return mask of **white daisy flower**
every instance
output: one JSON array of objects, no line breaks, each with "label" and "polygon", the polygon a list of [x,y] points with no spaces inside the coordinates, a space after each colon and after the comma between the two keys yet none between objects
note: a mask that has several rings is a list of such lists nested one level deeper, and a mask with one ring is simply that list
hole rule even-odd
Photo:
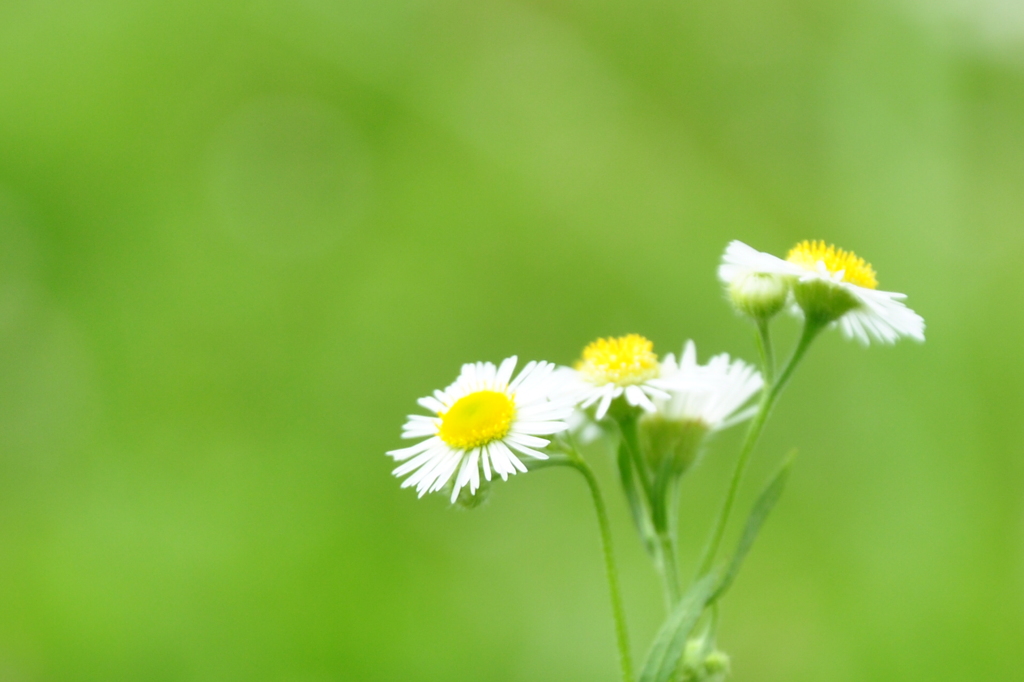
[{"label": "white daisy flower", "polygon": [[668,420],[700,422],[711,432],[730,427],[753,416],[756,408],[741,410],[764,385],[761,375],[754,367],[738,359],[731,360],[729,354],[723,353],[712,357],[706,365],[698,365],[695,343],[687,340],[677,365],[674,355],[668,354],[662,364],[664,385],[669,387],[670,398],[656,400],[658,415]]},{"label": "white daisy flower", "polygon": [[730,287],[730,291],[752,276],[775,276],[791,281],[794,298],[803,314],[822,323],[836,323],[847,338],[854,338],[866,345],[873,341],[892,344],[902,336],[920,341],[924,341],[924,320],[902,302],[907,297],[903,294],[878,290],[876,275],[870,264],[854,254],[819,241],[803,241],[791,249],[785,260],[756,250],[738,240],[728,244],[718,271],[719,278]]},{"label": "white daisy flower", "polygon": [[511,474],[528,471],[519,456],[547,459],[547,455],[540,450],[549,444],[549,440],[541,437],[559,433],[567,427],[564,421],[572,412],[573,404],[568,399],[551,397],[560,387],[552,378],[555,365],[545,362],[529,362],[513,381],[512,377],[518,359],[514,356],[503,361],[499,368],[490,362],[465,364],[455,382],[446,388],[418,401],[420,405],[432,412],[434,416],[410,415],[404,427],[403,438],[426,438],[415,445],[388,452],[400,465],[392,472],[398,477],[410,474],[402,484],[402,488],[415,486],[419,496],[442,489],[455,476],[451,498],[453,503],[467,484],[473,494],[479,488],[481,469],[486,480],[491,480],[492,470],[504,480]]},{"label": "white daisy flower", "polygon": [[640,449],[656,481],[661,481],[663,476],[678,477],[690,468],[696,460],[708,435],[750,418],[757,409],[744,410],[751,397],[763,388],[762,376],[751,366],[739,360],[732,361],[727,354],[716,355],[705,365],[698,365],[695,344],[688,340],[677,364],[673,355],[667,355],[662,364],[662,384],[668,391],[669,397],[655,399],[656,412],[644,414],[639,420],[638,437]]},{"label": "white daisy flower", "polygon": [[637,334],[630,334],[622,337],[597,339],[584,349],[582,358],[575,366],[577,398],[582,409],[597,404],[595,416],[598,421],[605,417],[613,400],[623,396],[628,404],[653,412],[656,408],[652,399],[670,397],[660,384],[661,369],[651,341]]}]

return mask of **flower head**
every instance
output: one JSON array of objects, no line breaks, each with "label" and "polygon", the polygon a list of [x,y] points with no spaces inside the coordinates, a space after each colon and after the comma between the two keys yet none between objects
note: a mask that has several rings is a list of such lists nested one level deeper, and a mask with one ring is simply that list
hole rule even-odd
[{"label": "flower head", "polygon": [[924,341],[924,320],[903,303],[904,294],[877,290],[877,276],[871,265],[855,254],[818,241],[803,241],[791,249],[786,260],[756,250],[738,240],[728,245],[718,272],[720,279],[729,286],[752,274],[768,275],[790,281],[797,309],[810,320],[822,325],[836,323],[847,338],[855,338],[865,344],[872,342],[892,343],[902,336]]},{"label": "flower head", "polygon": [[652,398],[658,397],[667,398],[668,394],[657,386],[661,371],[658,357],[653,351],[653,342],[635,333],[620,337],[598,339],[584,348],[582,359],[575,364],[580,406],[584,408],[597,404],[595,417],[599,420],[605,416],[614,399],[623,396],[628,404],[650,411],[655,409]]},{"label": "flower head", "polygon": [[706,365],[698,365],[695,345],[692,340],[686,342],[678,363],[672,354],[668,355],[663,364],[663,386],[667,387],[670,394],[669,399],[656,401],[659,415],[667,419],[700,422],[712,432],[726,428],[750,416],[749,412],[741,410],[763,386],[761,374],[752,366],[739,359],[732,360],[726,352],[711,358]]},{"label": "flower head", "polygon": [[662,384],[668,391],[670,397],[655,399],[656,411],[640,417],[638,432],[643,453],[654,472],[666,470],[675,475],[681,474],[693,464],[706,437],[711,433],[728,427],[751,416],[751,411],[742,409],[763,386],[761,375],[751,366],[739,360],[731,360],[727,354],[716,355],[704,366],[698,364],[694,342],[687,341],[678,363],[672,354],[668,355],[662,364],[663,374]]},{"label": "flower head", "polygon": [[557,384],[552,380],[554,364],[531,362],[512,380],[517,357],[504,360],[498,368],[490,362],[465,364],[455,382],[446,388],[418,401],[420,405],[432,412],[434,416],[410,415],[403,431],[403,438],[426,438],[413,446],[387,452],[400,464],[394,471],[395,476],[408,475],[401,487],[415,486],[420,496],[443,489],[454,478],[451,497],[453,503],[466,486],[474,495],[481,484],[481,469],[486,482],[491,480],[492,470],[504,480],[510,475],[528,470],[519,458],[523,455],[537,459],[548,459],[542,450],[550,442],[542,436],[555,434],[567,428],[564,420],[572,413],[573,403],[556,395]]},{"label": "flower head", "polygon": [[855,254],[825,243],[824,241],[811,241],[805,240],[789,250],[786,261],[798,265],[811,272],[815,272],[833,281],[842,281],[864,288],[876,289],[878,285],[876,274],[871,265]]}]

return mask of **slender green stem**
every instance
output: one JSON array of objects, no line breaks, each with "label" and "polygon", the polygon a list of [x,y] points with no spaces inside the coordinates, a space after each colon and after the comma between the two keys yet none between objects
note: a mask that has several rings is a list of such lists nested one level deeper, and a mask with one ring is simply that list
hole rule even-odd
[{"label": "slender green stem", "polygon": [[758,411],[752,421],[741,449],[740,454],[729,485],[725,499],[717,517],[710,540],[704,551],[703,557],[699,565],[697,576],[703,576],[710,570],[722,539],[740,483],[751,453],[759,437],[770,410],[772,392],[766,385]]},{"label": "slender green stem", "polygon": [[642,464],[634,454],[634,449],[626,439],[625,430],[621,423],[617,419],[615,423],[619,431],[620,436],[618,446],[617,462],[620,478],[634,524],[646,551],[654,558],[658,551],[646,504],[648,498],[646,487],[637,484],[637,478],[645,475],[643,471],[638,471],[638,466]]},{"label": "slender green stem", "polygon": [[632,682],[632,667],[628,634],[625,613],[614,555],[611,530],[606,507],[596,478],[587,463],[575,452],[569,465],[583,474],[591,492],[599,524],[613,614],[615,621],[616,635],[623,682]]},{"label": "slender green stem", "polygon": [[750,457],[775,402],[817,334],[822,329],[822,325],[807,321],[800,339],[791,357],[782,371],[773,383],[765,385],[758,411],[751,422],[745,439],[722,507],[718,515],[697,573],[698,577],[705,575],[713,564],[723,537],[741,481]]},{"label": "slender green stem", "polygon": [[[642,455],[638,439],[637,424],[638,415],[634,413],[615,420],[620,430],[620,447],[624,448],[640,483],[647,509],[649,509],[654,531],[648,546],[655,559],[655,566],[661,579],[668,610],[672,609],[682,596],[676,554],[674,535],[668,522],[668,511],[660,505],[664,504],[664,492],[655,486],[651,472]],[[639,514],[643,514],[644,504],[630,499],[631,508],[635,517]],[[646,518],[634,518],[638,530],[642,536],[646,533]],[[627,495],[631,494],[631,490],[627,490]],[[645,545],[649,540],[645,537]]]},{"label": "slender green stem", "polygon": [[772,399],[773,403],[788,383],[796,367],[807,351],[811,343],[816,337],[819,332],[825,327],[821,324],[807,321],[800,339],[797,346],[782,372],[775,380],[771,387]]},{"label": "slender green stem", "polygon": [[620,431],[620,436],[633,462],[648,504],[651,505],[654,498],[653,484],[651,480],[652,477],[644,461],[639,445],[637,423],[638,415],[633,414],[624,418],[616,420]]},{"label": "slender green stem", "polygon": [[667,608],[670,612],[681,599],[681,589],[677,564],[675,543],[669,531],[658,533],[659,547],[659,559],[658,566],[664,588]]},{"label": "slender green stem", "polygon": [[760,357],[764,380],[767,385],[771,385],[774,380],[774,376],[775,362],[769,326],[769,320],[760,318],[757,322],[757,344]]}]

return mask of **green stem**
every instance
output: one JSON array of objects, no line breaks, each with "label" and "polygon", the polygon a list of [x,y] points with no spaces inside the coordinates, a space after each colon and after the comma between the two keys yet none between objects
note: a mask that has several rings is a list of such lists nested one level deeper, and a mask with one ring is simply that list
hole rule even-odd
[{"label": "green stem", "polygon": [[675,544],[670,533],[666,531],[658,534],[660,563],[658,567],[661,575],[668,610],[670,613],[681,598],[681,588],[679,580],[679,572],[677,566]]},{"label": "green stem", "polygon": [[652,474],[643,457],[639,444],[637,424],[638,414],[632,414],[617,420],[621,438],[620,446],[625,447],[640,480],[645,500],[649,509],[656,536],[655,554],[655,566],[659,573],[664,591],[668,611],[672,610],[682,596],[676,553],[674,534],[669,520],[670,515],[667,491],[655,484],[656,480],[668,481],[668,472],[661,472],[660,476]]},{"label": "green stem", "polygon": [[596,478],[587,463],[577,453],[568,464],[582,473],[590,489],[599,524],[613,614],[615,621],[617,643],[623,682],[632,682],[632,667],[627,626],[625,617],[625,613],[614,555],[611,530],[606,507]]},{"label": "green stem", "polygon": [[653,484],[651,480],[652,477],[643,459],[639,444],[637,422],[640,415],[632,414],[616,420],[620,432],[621,442],[624,443],[633,462],[648,504],[651,505],[654,498]]},{"label": "green stem", "polygon": [[791,377],[797,365],[804,355],[817,334],[824,326],[807,320],[800,339],[791,357],[782,371],[773,383],[765,385],[758,411],[752,420],[745,439],[722,507],[717,517],[710,539],[703,556],[697,576],[703,576],[710,570],[722,540],[734,504],[738,489],[750,457],[775,402]]},{"label": "green stem", "polygon": [[771,386],[772,399],[773,403],[788,383],[798,363],[802,359],[812,342],[825,325],[818,323],[807,321],[800,339],[790,359],[784,369]]},{"label": "green stem", "polygon": [[761,360],[762,371],[766,385],[771,385],[774,380],[774,371],[775,367],[774,354],[769,327],[769,320],[761,318],[757,322],[757,344],[759,353]]}]

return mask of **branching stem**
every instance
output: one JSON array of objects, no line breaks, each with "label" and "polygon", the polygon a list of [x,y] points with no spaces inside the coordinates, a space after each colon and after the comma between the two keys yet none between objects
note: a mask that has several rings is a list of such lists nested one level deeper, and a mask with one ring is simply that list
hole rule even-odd
[{"label": "branching stem", "polygon": [[789,360],[777,378],[771,377],[770,370],[771,345],[767,325],[759,325],[759,335],[762,357],[765,361],[765,383],[759,408],[752,420],[740,451],[739,457],[722,507],[716,519],[709,542],[705,549],[697,574],[698,578],[706,574],[711,569],[724,535],[740,483],[752,453],[774,404],[791,377],[796,367],[805,354],[811,343],[823,327],[819,324],[806,320],[800,339]]}]

